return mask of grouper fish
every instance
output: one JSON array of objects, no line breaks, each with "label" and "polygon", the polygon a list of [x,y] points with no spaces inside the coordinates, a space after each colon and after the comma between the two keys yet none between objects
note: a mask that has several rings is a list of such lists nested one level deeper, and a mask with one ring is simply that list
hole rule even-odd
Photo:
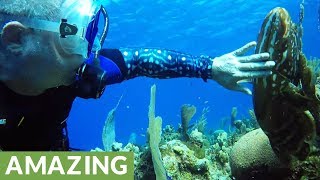
[{"label": "grouper fish", "polygon": [[259,124],[262,129],[268,137],[271,145],[274,151],[282,162],[289,163],[294,159],[304,160],[310,152],[311,147],[316,135],[316,123],[319,119],[319,101],[315,94],[315,83],[313,80],[311,71],[306,64],[306,59],[302,52],[302,42],[298,26],[293,23],[289,14],[284,8],[279,7],[272,10],[265,18],[258,36],[258,42],[255,53],[270,52],[270,59],[276,62],[272,75],[268,77],[255,79],[253,83],[253,101],[255,113]]}]

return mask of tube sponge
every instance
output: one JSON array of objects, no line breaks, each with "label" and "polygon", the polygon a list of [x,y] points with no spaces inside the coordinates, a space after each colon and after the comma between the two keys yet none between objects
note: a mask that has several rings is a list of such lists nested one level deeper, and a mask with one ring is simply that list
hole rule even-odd
[{"label": "tube sponge", "polygon": [[159,144],[161,140],[162,119],[161,117],[155,117],[155,103],[156,85],[151,86],[151,94],[148,114],[149,120],[148,135],[149,133],[149,144],[151,151],[152,159],[155,172],[157,180],[166,180],[166,171],[163,164],[160,151],[159,148]]}]

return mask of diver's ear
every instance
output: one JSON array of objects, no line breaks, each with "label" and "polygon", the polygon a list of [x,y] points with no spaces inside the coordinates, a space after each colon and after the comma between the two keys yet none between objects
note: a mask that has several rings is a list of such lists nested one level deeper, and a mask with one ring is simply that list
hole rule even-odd
[{"label": "diver's ear", "polygon": [[27,28],[20,23],[16,21],[14,21],[6,24],[3,28],[1,34],[1,38],[3,45],[7,46],[8,45],[12,44],[19,45],[21,44],[21,38],[23,34],[27,29]]}]

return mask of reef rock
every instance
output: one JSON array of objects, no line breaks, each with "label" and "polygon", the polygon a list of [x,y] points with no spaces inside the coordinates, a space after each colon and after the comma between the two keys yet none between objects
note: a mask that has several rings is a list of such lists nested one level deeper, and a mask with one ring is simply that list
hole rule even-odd
[{"label": "reef rock", "polygon": [[189,147],[179,140],[173,140],[166,143],[160,147],[160,149],[162,156],[163,163],[165,167],[167,174],[173,179],[191,179],[200,180],[204,179],[208,180],[221,179],[229,179],[229,173],[218,167],[216,163],[212,161],[211,154],[210,156],[211,152],[203,158],[197,157],[194,151],[188,148]]},{"label": "reef rock", "polygon": [[193,151],[191,150],[179,140],[173,140],[162,146],[161,145],[162,156],[163,162],[169,176],[175,179],[178,179],[178,177],[184,179],[191,179],[193,176],[199,178],[197,179],[201,179],[203,178],[208,179],[209,177],[209,163],[207,159],[199,159],[195,156]]},{"label": "reef rock", "polygon": [[254,84],[254,92],[253,99],[255,112],[259,125],[268,137],[274,151],[281,161],[289,164],[294,159],[304,160],[308,155],[315,136],[315,121],[319,121],[319,101],[315,95],[315,81],[313,81],[311,70],[306,66],[306,59],[302,52],[302,43],[299,28],[292,22],[288,12],[282,8],[275,8],[266,16],[259,34],[256,53],[270,52],[270,58],[276,62],[272,75],[268,77],[255,79]]}]

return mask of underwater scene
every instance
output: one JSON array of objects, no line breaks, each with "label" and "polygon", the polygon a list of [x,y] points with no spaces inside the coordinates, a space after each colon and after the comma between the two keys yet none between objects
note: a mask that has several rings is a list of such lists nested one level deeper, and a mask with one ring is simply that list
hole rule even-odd
[{"label": "underwater scene", "polygon": [[270,58],[276,62],[271,76],[254,79],[244,84],[253,91],[252,95],[228,90],[212,80],[205,82],[201,79],[185,78],[177,78],[164,80],[142,77],[107,87],[101,98],[96,100],[76,99],[68,119],[68,126],[71,148],[87,151],[129,151],[134,153],[135,179],[177,179],[181,180],[234,179],[320,179],[320,4],[319,0],[270,0],[266,1],[248,0],[176,0],[172,1],[158,0],[109,0],[106,6],[110,19],[109,31],[104,48],[137,47],[149,47],[170,49],[194,55],[208,55],[216,57],[232,51],[251,41],[257,41],[256,49],[247,54],[270,52]]}]

